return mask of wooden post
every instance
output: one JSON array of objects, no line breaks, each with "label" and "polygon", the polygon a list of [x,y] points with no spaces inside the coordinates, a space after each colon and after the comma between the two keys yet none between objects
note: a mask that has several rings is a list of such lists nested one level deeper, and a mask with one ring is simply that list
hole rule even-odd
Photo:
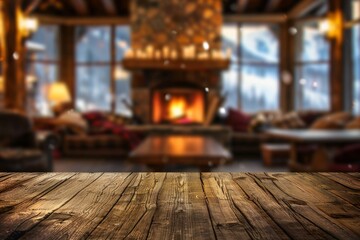
[{"label": "wooden post", "polygon": [[19,22],[21,17],[21,0],[3,0],[4,7],[3,18],[5,35],[4,68],[5,96],[5,108],[23,111],[25,110],[26,93],[25,82],[25,54],[24,39],[21,31]]},{"label": "wooden post", "polygon": [[330,76],[331,110],[332,112],[343,111],[345,107],[344,104],[344,86],[343,63],[343,20],[342,22],[343,17],[342,0],[329,0],[329,15],[338,20],[337,22],[339,26],[336,26],[336,34],[330,38]]},{"label": "wooden post", "polygon": [[75,81],[75,30],[74,26],[68,26],[62,25],[64,26],[60,26],[60,50],[61,48],[60,55],[60,80],[66,83],[70,92],[72,101],[72,107],[75,107],[76,90]]},{"label": "wooden post", "polygon": [[[280,105],[282,112],[288,112],[294,109],[294,79],[295,81],[294,72],[294,37],[289,34],[289,29],[291,26],[292,22],[288,21],[280,25],[280,84],[280,100],[281,98]],[[292,76],[292,82],[284,82],[282,74],[286,72]]]}]

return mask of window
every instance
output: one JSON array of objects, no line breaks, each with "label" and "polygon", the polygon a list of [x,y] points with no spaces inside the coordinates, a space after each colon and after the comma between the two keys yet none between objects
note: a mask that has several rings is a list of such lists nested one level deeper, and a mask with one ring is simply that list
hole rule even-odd
[{"label": "window", "polygon": [[[76,108],[81,111],[97,110],[112,111],[113,100],[115,104],[115,112],[125,115],[131,114],[126,106],[126,102],[130,102],[130,74],[122,68],[121,63],[126,51],[130,46],[130,31],[128,26],[119,26],[115,27],[105,26],[81,26],[76,28]],[[115,57],[111,54],[113,47],[116,51]],[[115,94],[114,99],[112,93]]]},{"label": "window", "polygon": [[76,108],[81,111],[96,110],[100,110],[111,111],[111,78],[110,74],[111,58],[111,29],[107,26],[90,27],[84,26],[76,27],[76,57],[75,55],[76,63]]},{"label": "window", "polygon": [[115,74],[115,89],[116,97],[115,101],[116,110],[115,108],[116,113],[127,116],[131,116],[131,110],[127,107],[127,103],[131,103],[130,88],[130,84],[131,74],[124,69],[121,64],[126,52],[130,47],[130,28],[127,26],[118,26],[116,29],[115,46],[116,44],[116,66],[114,76]]},{"label": "window", "polygon": [[47,91],[50,84],[58,80],[59,61],[58,50],[58,27],[51,25],[42,25],[31,37],[26,43],[27,53],[26,78],[27,98],[27,111],[33,115],[50,115],[52,111],[50,103],[47,97]]},{"label": "window", "polygon": [[323,33],[320,32],[317,21],[308,21],[297,24],[298,33],[295,35],[296,41],[295,77],[295,97],[296,109],[301,110],[329,110],[330,108],[329,68],[329,44]]},{"label": "window", "polygon": [[237,107],[247,112],[254,112],[264,110],[271,110],[278,109],[279,105],[279,50],[278,27],[274,25],[262,24],[242,24],[238,26],[234,24],[224,26],[222,31],[223,35],[223,44],[225,49],[230,48],[232,51],[232,64],[229,70],[223,74],[223,90],[227,97],[225,107]]},{"label": "window", "polygon": [[[360,115],[360,25],[359,21],[357,21],[357,23],[352,26],[351,29],[352,52],[351,62],[352,72],[352,79],[353,85],[352,83],[353,95],[353,99],[352,103],[353,113],[357,115]],[[352,19],[354,20],[360,20],[360,1],[356,0],[358,1],[353,0],[352,5]]]},{"label": "window", "polygon": [[[4,48],[3,44],[4,44],[3,21],[2,21],[0,23],[0,109],[4,108],[3,107],[3,95],[5,90],[4,87],[5,87],[3,73],[3,57],[4,59],[3,52]],[[3,11],[2,6],[2,2],[0,2],[0,19],[2,20],[2,11]]]}]

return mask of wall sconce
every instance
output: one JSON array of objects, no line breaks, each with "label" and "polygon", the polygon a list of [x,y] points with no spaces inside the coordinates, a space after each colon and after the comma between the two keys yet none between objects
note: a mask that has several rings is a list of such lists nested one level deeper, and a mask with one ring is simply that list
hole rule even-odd
[{"label": "wall sconce", "polygon": [[24,36],[26,37],[30,35],[32,33],[36,31],[37,31],[38,27],[38,20],[36,18],[30,17],[22,17],[20,21],[20,28],[23,33]]},{"label": "wall sconce", "polygon": [[338,12],[329,13],[327,17],[319,23],[319,28],[320,32],[324,33],[329,40],[335,39],[339,41],[342,41],[342,37],[343,37],[342,33],[343,29],[343,23],[342,14],[340,11],[336,11]]}]

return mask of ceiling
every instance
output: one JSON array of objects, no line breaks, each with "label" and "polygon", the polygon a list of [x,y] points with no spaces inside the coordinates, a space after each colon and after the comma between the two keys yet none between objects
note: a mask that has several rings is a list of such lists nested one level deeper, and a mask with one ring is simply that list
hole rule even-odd
[{"label": "ceiling", "polygon": [[[132,0],[29,0],[27,1],[23,1],[23,8],[27,13],[36,14],[59,16],[84,17],[92,17],[129,16],[129,2]],[[231,15],[245,15],[252,14],[250,15],[273,14],[289,14],[301,11],[306,10],[306,15],[323,15],[326,11],[326,0],[223,0],[223,8],[224,14]],[[158,0],[141,0],[144,1],[155,2]],[[304,15],[304,11],[300,14]]]}]

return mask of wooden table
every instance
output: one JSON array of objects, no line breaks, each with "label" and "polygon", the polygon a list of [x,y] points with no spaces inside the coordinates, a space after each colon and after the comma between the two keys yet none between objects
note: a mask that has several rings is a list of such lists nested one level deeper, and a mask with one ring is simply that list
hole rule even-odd
[{"label": "wooden table", "polygon": [[231,153],[223,146],[211,137],[199,136],[173,135],[175,136],[148,136],[140,146],[130,153],[129,158],[131,162],[146,164],[160,171],[162,167],[168,164],[189,165],[196,166],[205,171],[209,171],[213,167],[222,164],[224,164],[232,159]]},{"label": "wooden table", "polygon": [[38,174],[34,173],[20,174],[0,173],[0,239],[85,239],[103,239],[107,238],[120,239],[262,239],[360,239],[360,174],[330,173],[313,174],[277,173],[272,174],[220,173],[58,173]]},{"label": "wooden table", "polygon": [[[290,160],[289,165],[290,169],[294,171],[328,171],[329,167],[332,162],[332,156],[338,148],[348,144],[356,143],[360,143],[360,130],[282,130],[274,129],[266,131],[266,134],[272,137],[289,141],[291,144]],[[315,151],[308,158],[304,164],[299,148],[305,148],[310,145],[315,145],[316,147]]]}]

